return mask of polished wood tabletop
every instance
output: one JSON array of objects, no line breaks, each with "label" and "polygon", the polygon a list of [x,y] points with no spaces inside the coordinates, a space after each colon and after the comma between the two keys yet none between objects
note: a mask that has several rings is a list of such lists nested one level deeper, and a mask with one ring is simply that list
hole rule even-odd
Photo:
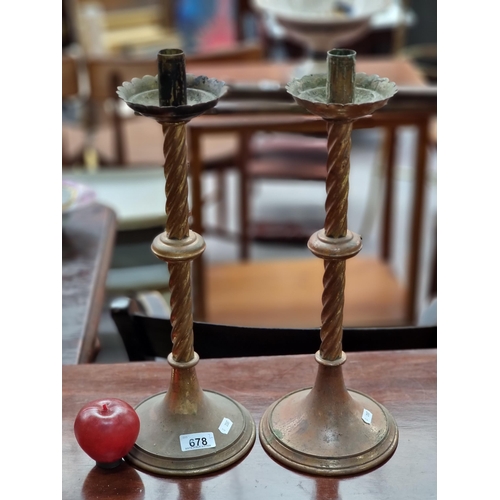
[{"label": "polished wood tabletop", "polygon": [[[195,74],[202,74],[225,81],[228,86],[241,86],[245,84],[259,84],[262,90],[273,88],[274,84],[284,85],[293,78],[293,73],[296,62],[291,61],[281,62],[266,60],[244,61],[240,63],[222,63],[210,62],[204,63],[187,61],[186,71]],[[399,86],[426,86],[425,77],[411,61],[402,57],[386,56],[358,56],[356,60],[356,72],[364,72],[368,74],[376,74],[388,78]]]},{"label": "polished wood tabletop", "polygon": [[87,207],[68,213],[63,221],[62,234],[62,364],[89,363],[96,352],[97,330],[105,298],[105,287],[107,274],[111,261],[116,229],[116,215],[110,208],[94,202]]},{"label": "polished wood tabletop", "polygon": [[[224,81],[228,87],[228,91],[218,103],[217,107],[194,120],[190,125],[198,127],[220,127],[225,124],[230,128],[234,126],[239,127],[252,126],[260,128],[262,120],[269,122],[268,126],[274,126],[297,120],[296,116],[286,117],[287,114],[300,114],[318,121],[318,117],[312,116],[296,103],[286,91],[286,84],[294,78],[295,61],[282,62],[266,60],[257,61],[244,61],[231,64],[223,63],[187,63],[187,71],[199,75],[203,74]],[[367,57],[363,56],[356,59],[356,72],[379,75],[396,83],[399,91],[383,109],[383,114],[395,112],[397,120],[401,121],[401,115],[410,111],[422,111],[429,114],[429,107],[435,107],[435,87],[428,85],[424,76],[415,64],[403,57],[385,56]],[[376,121],[366,118],[356,125],[361,128],[372,126],[380,126],[380,113],[376,113]],[[213,114],[220,118],[213,123]],[[264,115],[259,118],[256,114]],[[429,103],[425,102],[426,97]]]},{"label": "polished wood tabletop", "polygon": [[[386,407],[396,420],[399,430],[399,443],[394,455],[384,464],[367,473],[343,478],[319,477],[293,471],[282,466],[267,455],[257,438],[254,446],[245,458],[227,469],[200,477],[184,478],[160,477],[136,469],[124,462],[115,470],[104,470],[95,466],[95,462],[80,449],[73,435],[73,422],[80,408],[93,399],[104,397],[116,397],[135,405],[150,395],[167,390],[170,373],[169,364],[160,362],[146,362],[109,365],[75,365],[62,367],[62,498],[66,500],[93,499],[136,499],[221,500],[286,499],[329,500],[338,499],[431,500],[437,497],[436,460],[436,350],[420,350],[349,353],[343,371],[347,387],[365,393]],[[257,423],[270,404],[290,392],[313,384],[317,365],[312,355],[270,357],[212,359],[201,360],[197,367],[197,374],[203,388],[220,392],[238,401],[248,409]]]}]

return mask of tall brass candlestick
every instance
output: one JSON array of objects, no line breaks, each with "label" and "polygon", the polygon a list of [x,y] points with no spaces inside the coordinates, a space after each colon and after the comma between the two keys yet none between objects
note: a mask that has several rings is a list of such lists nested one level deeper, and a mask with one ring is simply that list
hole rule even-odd
[{"label": "tall brass candlestick", "polygon": [[254,444],[256,432],[254,422],[248,411],[240,404],[224,395],[211,391],[202,391],[194,368],[199,360],[193,346],[193,322],[191,288],[191,262],[205,250],[205,243],[202,237],[189,229],[186,123],[216,105],[220,96],[225,92],[224,82],[202,76],[186,75],[184,53],[177,49],[165,49],[158,53],[158,77],[148,75],[140,79],[136,78],[118,88],[118,94],[136,113],[153,118],[161,124],[163,129],[163,142],[166,203],[165,207],[166,217],[165,232],[153,239],[152,250],[156,256],[168,264],[170,276],[172,340],[173,348],[167,359],[172,368],[168,391],[148,397],[136,407],[141,425],[139,436],[127,459],[132,464],[147,471],[164,475],[196,475],[214,471],[228,466],[246,454]]},{"label": "tall brass candlestick", "polygon": [[389,458],[397,447],[398,433],[395,421],[384,407],[369,397],[359,392],[346,389],[342,371],[346,356],[342,349],[342,328],[345,280],[345,264],[347,259],[355,256],[361,249],[361,238],[347,229],[347,214],[352,124],[354,120],[370,114],[385,104],[396,91],[394,84],[375,75],[355,74],[354,69],[355,52],[347,49],[333,49],[327,53],[328,75],[309,75],[289,83],[287,89],[297,103],[326,120],[328,137],[327,177],[326,182],[325,227],[310,237],[308,247],[318,257],[325,260],[320,337],[321,344],[315,358],[319,366],[314,386],[288,394],[267,409],[260,423],[260,439],[265,450],[277,460],[295,469],[320,475],[341,475],[358,473],[373,468]]}]

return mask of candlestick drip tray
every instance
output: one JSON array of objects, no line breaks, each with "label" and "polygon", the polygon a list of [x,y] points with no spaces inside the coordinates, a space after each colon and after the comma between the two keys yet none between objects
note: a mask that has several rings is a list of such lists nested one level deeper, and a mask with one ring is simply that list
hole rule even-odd
[{"label": "candlestick drip tray", "polygon": [[117,90],[117,94],[126,102],[129,107],[139,114],[155,118],[159,121],[180,123],[188,121],[215,106],[220,98],[226,93],[227,89],[224,82],[213,78],[209,78],[202,75],[198,76],[187,73],[186,78],[186,89],[187,103],[179,106],[159,106],[159,99],[158,76],[147,75],[141,78],[134,78],[129,82],[124,82]]},{"label": "candlestick drip tray", "polygon": [[377,75],[368,75],[364,73],[356,73],[355,77],[354,98],[352,103],[343,104],[339,103],[327,103],[327,74],[307,75],[299,79],[294,79],[286,85],[286,89],[298,103],[314,114],[318,115],[324,119],[356,119],[372,113],[386,104],[389,98],[397,92],[397,86],[386,78],[382,78]]}]

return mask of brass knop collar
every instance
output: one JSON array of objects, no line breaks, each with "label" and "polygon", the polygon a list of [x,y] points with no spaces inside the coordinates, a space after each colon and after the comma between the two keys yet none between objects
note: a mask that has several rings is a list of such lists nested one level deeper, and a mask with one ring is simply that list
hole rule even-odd
[{"label": "brass knop collar", "polygon": [[346,236],[338,238],[332,238],[327,236],[323,228],[312,235],[308,242],[308,247],[314,255],[325,260],[338,259],[347,259],[353,257],[359,253],[362,247],[362,240],[359,235],[349,230],[346,231]]}]

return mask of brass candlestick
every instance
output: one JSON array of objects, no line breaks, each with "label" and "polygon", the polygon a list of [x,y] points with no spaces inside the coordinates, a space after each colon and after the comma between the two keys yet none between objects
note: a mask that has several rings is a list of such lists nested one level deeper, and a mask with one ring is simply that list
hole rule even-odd
[{"label": "brass candlestick", "polygon": [[199,360],[193,346],[193,324],[191,286],[191,262],[205,250],[205,243],[202,237],[189,229],[186,129],[187,122],[215,106],[225,91],[224,83],[204,76],[186,75],[184,53],[177,49],[168,49],[158,52],[158,77],[147,76],[124,83],[116,92],[136,113],[153,118],[162,125],[164,137],[163,150],[165,158],[166,230],[154,239],[152,249],[156,256],[167,263],[170,274],[172,341],[173,349],[167,360],[172,367],[169,387],[167,391],[149,397],[136,407],[141,423],[140,434],[127,460],[138,467],[151,472],[164,475],[196,475],[224,468],[245,455],[253,445],[256,433],[255,424],[249,412],[240,404],[224,395],[211,391],[203,391],[198,382],[195,367]]},{"label": "brass candlestick", "polygon": [[288,394],[267,409],[260,422],[260,439],[265,450],[277,460],[295,469],[314,474],[332,476],[358,473],[372,468],[389,458],[397,446],[398,430],[395,421],[386,409],[368,396],[345,387],[342,371],[346,356],[342,349],[342,329],[346,259],[353,257],[362,249],[361,238],[347,229],[347,206],[352,124],[354,120],[370,114],[384,105],[396,91],[395,84],[375,75],[355,74],[355,52],[347,49],[335,49],[328,52],[327,59],[328,74],[324,75],[310,75],[288,83],[287,89],[297,103],[326,120],[328,136],[327,188],[325,227],[310,238],[307,246],[316,256],[325,260],[320,337],[321,344],[315,358],[319,365],[314,386]]}]

